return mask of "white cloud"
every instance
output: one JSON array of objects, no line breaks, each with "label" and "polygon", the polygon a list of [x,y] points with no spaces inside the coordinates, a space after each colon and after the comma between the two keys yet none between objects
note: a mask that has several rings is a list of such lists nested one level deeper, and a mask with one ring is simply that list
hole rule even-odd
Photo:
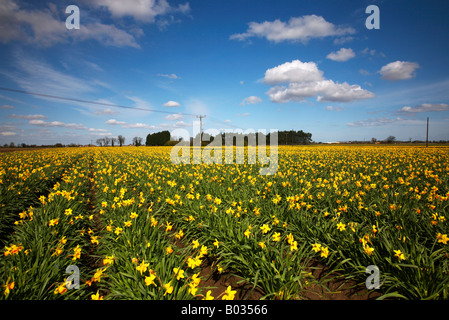
[{"label": "white cloud", "polygon": [[147,129],[156,129],[157,127],[153,125],[150,125],[142,123],[137,123],[131,124],[127,123],[122,125],[123,128],[130,128]]},{"label": "white cloud", "polygon": [[107,109],[103,109],[95,111],[95,114],[98,115],[116,115],[118,112],[109,108],[105,108]]},{"label": "white cloud", "polygon": [[328,111],[335,111],[339,112],[343,110],[344,109],[340,107],[336,107],[329,105],[328,107],[327,105],[325,109]]},{"label": "white cloud", "polygon": [[187,123],[183,121],[178,121],[173,125],[175,128],[184,127],[188,127],[192,125],[192,124]]},{"label": "white cloud", "polygon": [[180,120],[184,118],[182,114],[180,113],[176,113],[178,114],[174,114],[168,115],[164,118],[167,120]]},{"label": "white cloud", "polygon": [[375,127],[382,126],[390,124],[401,125],[421,125],[425,124],[425,121],[421,120],[405,119],[398,117],[394,119],[390,118],[369,118],[371,119],[357,121],[346,123],[347,126],[354,127]]},{"label": "white cloud", "polygon": [[288,86],[275,86],[269,89],[266,93],[272,102],[276,102],[283,103],[293,101],[303,101],[305,98],[317,96],[317,101],[329,101],[348,102],[362,99],[373,98],[375,94],[362,88],[358,85],[349,85],[347,82],[339,83],[323,78],[323,72],[319,70],[314,62],[310,62],[304,63],[298,60],[295,60],[267,70],[265,74],[264,82],[268,84],[272,84],[288,82]]},{"label": "white cloud", "polygon": [[[55,94],[69,96],[94,91],[96,85],[88,81],[57,70],[52,66],[47,63],[28,56],[20,52],[15,54],[13,66],[17,69],[9,72],[0,71],[0,73],[17,83],[20,87],[28,91],[50,94]],[[45,99],[50,99],[43,97],[39,97]]]},{"label": "white cloud", "polygon": [[135,108],[151,111],[150,109],[152,108],[151,104],[145,100],[135,96],[126,96],[127,99],[132,100],[135,104]]},{"label": "white cloud", "polygon": [[256,96],[250,96],[246,98],[241,102],[241,104],[242,106],[250,104],[257,104],[262,102],[262,99]]},{"label": "white cloud", "polygon": [[173,7],[165,0],[129,0],[125,1],[119,0],[95,0],[95,1],[90,2],[98,7],[104,7],[110,12],[113,17],[132,17],[136,20],[149,23],[155,22],[155,17],[177,12],[186,14],[190,11],[190,7],[188,3],[182,4],[177,7]]},{"label": "white cloud", "polygon": [[165,107],[180,107],[180,104],[178,102],[174,101],[169,101],[165,103],[162,105]]},{"label": "white cloud", "polygon": [[177,76],[177,75],[173,73],[171,74],[156,74],[161,77],[165,77],[169,79],[181,79],[181,77]]},{"label": "white cloud", "polygon": [[350,48],[342,48],[336,52],[332,52],[327,55],[327,58],[334,61],[343,62],[355,57],[355,55],[354,51]]},{"label": "white cloud", "polygon": [[370,75],[370,72],[364,69],[359,69],[359,73],[362,75]]},{"label": "white cloud", "polygon": [[119,47],[128,46],[136,48],[140,48],[132,35],[127,32],[112,25],[107,25],[97,22],[88,21],[83,23],[80,29],[75,32],[70,32],[65,26],[65,21],[64,16],[59,16],[57,10],[52,10],[51,7],[38,10],[26,9],[20,8],[18,4],[12,0],[4,0],[0,5],[0,42],[5,43],[17,40],[41,46],[50,46],[62,43],[68,43],[69,39],[77,41],[88,40],[93,39],[106,46],[114,46]]},{"label": "white cloud", "polygon": [[15,132],[7,131],[3,131],[5,132],[0,132],[1,135],[4,136],[12,136],[17,134]]},{"label": "white cloud", "polygon": [[410,79],[415,77],[415,69],[419,68],[419,64],[412,62],[400,61],[396,61],[388,64],[382,67],[379,72],[382,76],[383,79],[388,80],[393,80],[391,81]]},{"label": "white cloud", "polygon": [[277,19],[273,21],[266,21],[261,23],[253,22],[249,22],[249,27],[245,33],[235,34],[231,35],[229,39],[244,40],[251,37],[263,37],[270,41],[278,42],[285,41],[300,41],[305,43],[312,38],[319,38],[331,36],[341,36],[355,33],[355,29],[348,27],[338,27],[324,19],[323,17],[315,15],[307,15],[299,17],[293,17],[286,23]]},{"label": "white cloud", "polygon": [[403,113],[417,113],[423,112],[444,111],[448,111],[449,109],[449,105],[441,103],[442,104],[433,104],[425,103],[414,107],[406,106],[402,107],[398,112]]},{"label": "white cloud", "polygon": [[348,42],[352,41],[355,38],[351,36],[345,36],[347,37],[342,37],[334,39],[333,43],[336,45],[341,45]]},{"label": "white cloud", "polygon": [[264,80],[265,83],[270,84],[275,84],[293,82],[308,82],[315,81],[323,79],[323,72],[318,69],[317,65],[313,62],[302,62],[299,60],[294,60],[291,62],[287,62],[273,68],[266,70]]},{"label": "white cloud", "polygon": [[30,120],[43,119],[47,119],[47,117],[43,115],[38,114],[20,115],[12,114],[7,117],[9,118],[23,119]]},{"label": "white cloud", "polygon": [[246,117],[250,115],[249,113],[244,113],[242,114],[237,114],[237,116],[242,117]]},{"label": "white cloud", "polygon": [[123,125],[127,123],[123,121],[118,121],[115,119],[110,119],[106,121],[105,124],[114,125]]},{"label": "white cloud", "polygon": [[53,121],[49,122],[41,120],[29,120],[29,124],[38,126],[47,127],[61,127],[73,129],[82,130],[87,130],[88,128],[82,124],[70,123],[66,123],[59,121]]},{"label": "white cloud", "polygon": [[347,122],[347,126],[356,127],[367,127],[380,126],[384,125],[389,124],[395,121],[394,119],[386,118],[369,118],[371,119],[356,121],[348,123]]},{"label": "white cloud", "polygon": [[2,105],[1,107],[0,105],[0,109],[14,109],[14,107],[9,105]]},{"label": "white cloud", "polygon": [[104,129],[100,129],[90,128],[87,130],[90,132],[106,132],[109,130]]}]

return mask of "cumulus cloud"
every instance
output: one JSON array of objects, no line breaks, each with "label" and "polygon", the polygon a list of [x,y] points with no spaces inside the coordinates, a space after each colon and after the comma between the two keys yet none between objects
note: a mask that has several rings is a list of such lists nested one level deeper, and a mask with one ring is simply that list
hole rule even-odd
[{"label": "cumulus cloud", "polygon": [[302,62],[299,60],[293,60],[293,61],[285,63],[270,69],[266,70],[264,80],[264,82],[271,85],[276,84],[292,82],[309,82],[314,81],[323,80],[323,72],[318,69],[317,65],[313,62]]},{"label": "cumulus cloud", "polygon": [[343,62],[355,57],[355,55],[354,51],[350,48],[341,48],[341,49],[335,52],[332,52],[327,55],[327,58],[334,61]]},{"label": "cumulus cloud", "polygon": [[110,119],[106,121],[105,124],[114,125],[123,125],[127,123],[123,121],[119,121],[115,119]]},{"label": "cumulus cloud", "polygon": [[250,96],[242,100],[241,104],[242,106],[250,104],[257,104],[262,102],[262,99],[256,96]]},{"label": "cumulus cloud", "polygon": [[74,129],[81,130],[88,130],[88,129],[85,125],[81,124],[71,123],[66,123],[59,121],[53,121],[49,122],[41,120],[37,120],[35,119],[33,120],[29,120],[29,124],[37,126],[48,127],[61,127]]},{"label": "cumulus cloud", "polygon": [[355,29],[348,27],[338,27],[324,19],[323,17],[315,15],[305,15],[303,16],[290,18],[288,22],[284,22],[277,19],[273,21],[266,21],[261,23],[255,22],[249,22],[247,32],[231,35],[229,39],[239,40],[241,41],[251,37],[262,37],[274,42],[291,41],[300,41],[305,43],[312,38],[321,38],[331,36],[342,36],[355,33]]},{"label": "cumulus cloud", "polygon": [[442,104],[435,104],[423,103],[425,104],[418,105],[414,107],[406,106],[402,107],[398,112],[403,113],[418,113],[425,112],[444,111],[448,111],[449,109],[449,105],[441,103]]},{"label": "cumulus cloud", "polygon": [[419,68],[419,64],[418,63],[403,61],[396,61],[388,64],[382,67],[378,72],[382,75],[382,79],[394,81],[401,80],[410,79],[416,76],[415,70]]},{"label": "cumulus cloud", "polygon": [[184,118],[182,114],[180,113],[176,113],[178,114],[174,114],[168,115],[164,118],[167,120],[180,120]]},{"label": "cumulus cloud", "polygon": [[288,83],[288,86],[275,86],[269,89],[266,93],[272,102],[283,103],[293,101],[302,101],[306,98],[311,97],[317,97],[317,101],[327,101],[348,102],[362,99],[373,98],[375,94],[362,88],[358,85],[351,85],[346,82],[340,83],[334,81],[323,77],[323,73],[314,62],[303,62],[295,60],[267,70],[265,73],[264,83],[271,84]]},{"label": "cumulus cloud", "polygon": [[162,105],[165,107],[180,107],[180,104],[178,102],[174,101],[169,101],[165,103]]}]

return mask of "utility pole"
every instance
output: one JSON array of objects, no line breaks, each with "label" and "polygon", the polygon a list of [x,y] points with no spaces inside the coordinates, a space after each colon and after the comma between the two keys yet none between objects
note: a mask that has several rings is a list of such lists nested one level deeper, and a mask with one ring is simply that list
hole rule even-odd
[{"label": "utility pole", "polygon": [[426,147],[428,147],[428,138],[429,124],[429,117],[427,117],[427,124],[426,139]]},{"label": "utility pole", "polygon": [[195,116],[200,119],[200,147],[202,144],[202,118],[205,118],[206,116],[207,115],[202,116],[200,115]]}]

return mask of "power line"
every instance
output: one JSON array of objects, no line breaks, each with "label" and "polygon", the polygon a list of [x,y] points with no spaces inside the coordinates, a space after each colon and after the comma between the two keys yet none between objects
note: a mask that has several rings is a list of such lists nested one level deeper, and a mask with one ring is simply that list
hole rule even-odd
[{"label": "power line", "polygon": [[[84,103],[113,107],[125,109],[141,110],[144,111],[169,114],[177,114],[189,116],[198,117],[198,115],[189,113],[177,112],[173,112],[160,110],[143,108],[126,106],[108,103],[92,101],[88,100],[73,98],[59,96],[27,91],[23,90],[14,89],[10,88],[0,87],[0,90],[18,93],[49,98],[68,101]],[[236,128],[241,129],[243,128],[222,121],[216,118],[209,116],[212,120],[225,126]],[[201,117],[206,117],[205,115]]]},{"label": "power line", "polygon": [[108,103],[99,102],[80,99],[64,97],[60,96],[46,94],[26,91],[24,90],[20,90],[8,88],[0,87],[0,90],[19,93],[56,99],[62,100],[69,101],[84,103],[100,105],[114,107],[128,109],[140,110],[144,111],[161,113],[170,114],[178,114],[192,116],[197,116],[194,114],[185,113],[179,112],[173,112],[160,110],[143,108],[126,106]]}]

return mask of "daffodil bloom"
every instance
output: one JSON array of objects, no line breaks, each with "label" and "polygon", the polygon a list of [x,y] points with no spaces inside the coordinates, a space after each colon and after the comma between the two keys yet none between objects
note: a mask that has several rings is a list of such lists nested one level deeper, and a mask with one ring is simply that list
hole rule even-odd
[{"label": "daffodil bloom", "polygon": [[280,239],[280,233],[276,232],[272,235],[272,240],[276,242],[278,242]]},{"label": "daffodil bloom", "polygon": [[10,290],[13,290],[15,285],[15,282],[14,281],[10,283],[9,282],[10,278],[8,278],[6,284],[5,286],[4,284],[5,289],[4,294],[6,296],[8,296],[10,292]]},{"label": "daffodil bloom", "polygon": [[290,250],[293,251],[298,250],[297,243],[297,241],[293,241],[291,244]]},{"label": "daffodil bloom", "polygon": [[183,231],[181,230],[179,230],[179,231],[175,236],[176,239],[181,239],[184,235]]},{"label": "daffodil bloom", "polygon": [[207,255],[207,247],[203,245],[202,244],[200,251],[200,255],[198,256],[203,257],[205,255]]},{"label": "daffodil bloom", "polygon": [[244,233],[244,237],[245,235],[248,239],[251,234],[251,233],[248,228]]},{"label": "daffodil bloom", "polygon": [[215,246],[218,248],[219,248],[219,242],[216,238],[215,241],[213,244]]},{"label": "daffodil bloom", "polygon": [[148,286],[152,284],[155,286],[157,286],[157,284],[153,281],[156,279],[156,275],[152,273],[151,272],[150,276],[145,276],[145,282],[146,286]]},{"label": "daffodil bloom", "polygon": [[214,300],[214,298],[211,294],[211,290],[208,290],[206,294],[206,296],[201,300]]},{"label": "daffodil bloom", "polygon": [[197,240],[193,240],[192,243],[194,249],[198,247],[199,247],[199,241]]},{"label": "daffodil bloom", "polygon": [[99,244],[98,237],[99,236],[91,236],[91,243],[94,244]]},{"label": "daffodil bloom", "polygon": [[197,286],[198,286],[201,280],[199,277],[199,274],[201,273],[197,273],[195,274],[191,277],[192,283],[193,283]]},{"label": "daffodil bloom", "polygon": [[171,287],[171,282],[168,283],[163,286],[165,290],[164,297],[167,293],[170,294],[172,293],[174,288],[173,287],[172,285]]},{"label": "daffodil bloom", "polygon": [[58,285],[54,291],[54,294],[61,294],[61,295],[65,293],[67,291],[67,287],[65,281],[64,282]]},{"label": "daffodil bloom", "polygon": [[100,282],[101,278],[102,274],[103,276],[104,270],[105,272],[107,268],[102,268],[104,269],[99,269],[95,272],[94,276],[93,276],[91,281],[94,282]]},{"label": "daffodil bloom", "polygon": [[13,244],[9,247],[5,246],[5,248],[4,255],[7,256],[11,254],[12,255],[19,254],[17,253],[23,250],[23,247],[21,245],[17,245]]},{"label": "daffodil bloom", "polygon": [[184,270],[177,268],[173,268],[173,272],[175,273],[177,280],[181,280],[180,279],[184,278]]},{"label": "daffodil bloom", "polygon": [[137,218],[138,216],[139,215],[135,212],[133,212],[130,214],[130,218],[133,219]]},{"label": "daffodil bloom", "polygon": [[132,221],[130,220],[124,222],[125,227],[130,227],[132,225]]},{"label": "daffodil bloom", "polygon": [[103,300],[103,296],[101,296],[100,297],[99,292],[98,289],[96,294],[92,294],[91,297],[92,300]]},{"label": "daffodil bloom", "polygon": [[345,224],[344,224],[341,222],[337,224],[337,229],[340,231],[344,231],[345,229]]},{"label": "daffodil bloom", "polygon": [[259,228],[262,230],[263,234],[264,234],[271,230],[271,228],[267,225],[269,224],[265,224]]},{"label": "daffodil bloom", "polygon": [[151,225],[152,227],[156,227],[158,222],[157,220],[156,222],[156,220],[152,215],[150,221],[151,219]]},{"label": "daffodil bloom", "polygon": [[173,248],[172,250],[171,246],[168,247],[164,250],[166,250],[166,254],[171,254],[173,252]]},{"label": "daffodil bloom", "polygon": [[367,246],[369,245],[364,245],[364,250],[366,254],[371,255],[373,253],[374,249],[374,248]]},{"label": "daffodil bloom", "polygon": [[149,263],[147,263],[145,264],[144,260],[143,260],[140,265],[136,267],[136,270],[140,272],[141,276],[143,272],[146,272],[149,265]]},{"label": "daffodil bloom", "polygon": [[448,236],[446,235],[448,234],[443,234],[439,233],[438,232],[437,237],[439,243],[447,244],[447,243],[449,240]]},{"label": "daffodil bloom", "polygon": [[48,224],[50,225],[48,226],[54,226],[58,224],[59,223],[59,219],[51,219]]},{"label": "daffodil bloom", "polygon": [[266,246],[267,245],[263,242],[259,242],[258,244],[263,250]]},{"label": "daffodil bloom", "polygon": [[78,244],[73,250],[74,252],[72,260],[75,261],[75,260],[80,258],[81,253],[81,249]]},{"label": "daffodil bloom", "polygon": [[236,292],[236,290],[232,290],[231,286],[229,285],[226,290],[224,296],[223,294],[222,300],[233,300],[235,296]]},{"label": "daffodil bloom", "polygon": [[404,253],[401,252],[401,250],[392,250],[395,252],[395,256],[398,257],[399,261],[404,260],[405,260],[405,256]]},{"label": "daffodil bloom", "polygon": [[104,258],[103,261],[103,265],[106,265],[113,264],[114,260],[115,259],[113,255],[111,256],[106,256],[105,260]]},{"label": "daffodil bloom", "polygon": [[166,230],[165,231],[167,232],[172,230],[173,225],[170,224],[170,222],[167,222],[166,225]]},{"label": "daffodil bloom", "polygon": [[188,285],[189,287],[188,292],[193,296],[195,296],[198,289],[196,285],[194,284],[196,283],[189,283]]},{"label": "daffodil bloom", "polygon": [[329,249],[326,247],[321,247],[321,257],[323,257],[327,258],[329,253]]},{"label": "daffodil bloom", "polygon": [[292,244],[294,240],[294,236],[290,233],[287,237],[287,241],[290,245]]}]

